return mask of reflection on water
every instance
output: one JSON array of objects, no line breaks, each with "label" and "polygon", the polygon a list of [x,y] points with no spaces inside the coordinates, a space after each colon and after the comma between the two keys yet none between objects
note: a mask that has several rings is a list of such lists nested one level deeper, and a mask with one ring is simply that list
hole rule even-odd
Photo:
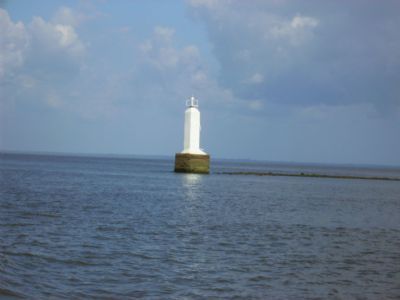
[{"label": "reflection on water", "polygon": [[190,188],[199,184],[202,180],[202,177],[205,175],[200,174],[196,174],[191,173],[187,174],[183,174],[182,179],[183,185],[188,188]]},{"label": "reflection on water", "polygon": [[182,177],[182,184],[185,196],[186,199],[191,202],[197,201],[199,197],[199,193],[198,192],[201,185],[203,179],[201,178],[205,175],[197,174],[192,174],[188,173],[190,174],[183,174]]}]

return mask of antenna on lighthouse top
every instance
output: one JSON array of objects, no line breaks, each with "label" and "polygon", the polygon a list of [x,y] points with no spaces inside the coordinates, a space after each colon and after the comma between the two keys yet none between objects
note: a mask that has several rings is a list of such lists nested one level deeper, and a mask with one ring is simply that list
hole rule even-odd
[{"label": "antenna on lighthouse top", "polygon": [[198,107],[198,100],[193,96],[191,96],[186,102],[186,106],[191,107]]}]

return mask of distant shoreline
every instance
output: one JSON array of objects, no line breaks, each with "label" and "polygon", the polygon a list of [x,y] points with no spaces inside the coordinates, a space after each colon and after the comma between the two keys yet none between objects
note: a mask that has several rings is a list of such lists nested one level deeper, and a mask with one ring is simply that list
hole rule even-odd
[{"label": "distant shoreline", "polygon": [[[169,155],[163,154],[144,154],[122,153],[105,153],[101,152],[97,153],[85,152],[73,152],[51,151],[18,150],[0,149],[0,155],[24,155],[47,156],[83,157],[110,158],[115,158],[128,159],[132,158],[137,159],[152,159],[173,160],[174,158],[175,152]],[[276,160],[276,161],[261,159],[239,158],[232,158],[216,157],[212,156],[212,161],[217,161],[221,162],[224,161],[241,163],[262,164],[281,164],[285,165],[308,166],[344,167],[345,168],[370,168],[377,169],[375,168],[390,169],[400,169],[400,165],[393,164],[367,163],[332,162],[293,161],[284,161]]]},{"label": "distant shoreline", "polygon": [[319,178],[342,179],[352,179],[371,180],[375,180],[396,181],[400,181],[400,178],[388,177],[366,176],[339,175],[315,174],[317,173],[286,173],[266,172],[217,172],[213,174],[230,175],[239,175],[262,176],[271,176],[294,177],[298,177]]}]

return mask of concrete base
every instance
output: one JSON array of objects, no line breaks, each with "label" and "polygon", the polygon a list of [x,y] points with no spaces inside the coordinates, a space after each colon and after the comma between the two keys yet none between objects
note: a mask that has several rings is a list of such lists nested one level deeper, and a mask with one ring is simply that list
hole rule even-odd
[{"label": "concrete base", "polygon": [[209,173],[210,157],[209,155],[195,154],[180,153],[176,153],[175,160],[175,172],[194,173],[202,173],[207,174]]}]

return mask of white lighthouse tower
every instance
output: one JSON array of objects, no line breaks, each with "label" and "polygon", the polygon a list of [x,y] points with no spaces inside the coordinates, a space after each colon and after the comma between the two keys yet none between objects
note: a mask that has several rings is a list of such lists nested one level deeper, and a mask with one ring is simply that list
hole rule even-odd
[{"label": "white lighthouse tower", "polygon": [[184,148],[181,153],[206,155],[206,153],[200,149],[200,133],[201,129],[200,118],[200,112],[198,108],[198,100],[193,96],[185,102],[187,107],[185,112],[184,135]]},{"label": "white lighthouse tower", "polygon": [[200,117],[200,112],[198,108],[198,100],[193,96],[186,101],[187,110],[185,110],[184,133],[184,150],[180,153],[176,153],[175,160],[175,172],[202,173],[209,173],[209,162],[210,156],[203,151],[200,147],[200,134],[201,130]]}]

